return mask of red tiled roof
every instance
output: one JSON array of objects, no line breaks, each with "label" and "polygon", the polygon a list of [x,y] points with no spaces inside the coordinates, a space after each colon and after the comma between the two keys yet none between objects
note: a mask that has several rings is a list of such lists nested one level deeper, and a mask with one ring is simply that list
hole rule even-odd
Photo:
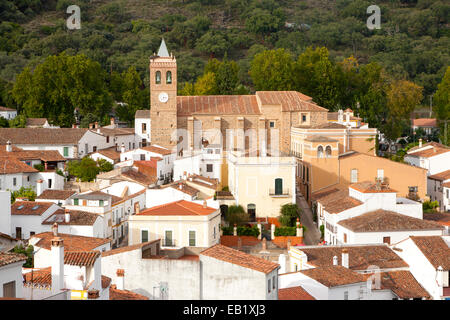
[{"label": "red tiled roof", "polygon": [[61,200],[65,200],[71,196],[76,193],[76,191],[70,190],[62,190],[46,189],[35,199],[44,199]]},{"label": "red tiled roof", "polygon": [[100,251],[68,251],[64,253],[64,264],[76,266],[93,266],[95,262],[100,256]]},{"label": "red tiled roof", "polygon": [[201,252],[200,255],[211,257],[219,260],[238,265],[242,267],[247,268],[261,272],[266,274],[271,272],[279,267],[279,265],[273,262],[263,259],[254,256],[228,247],[220,244],[217,244]]},{"label": "red tiled roof", "polygon": [[300,286],[296,286],[298,287],[283,288],[278,290],[278,300],[316,300],[316,299]]},{"label": "red tiled roof", "polygon": [[442,154],[448,152],[450,152],[450,147],[444,145],[436,142],[430,142],[425,144],[420,147],[417,146],[410,149],[408,151],[406,156],[420,157],[427,158]]},{"label": "red tiled roof", "polygon": [[425,213],[424,211],[423,215],[423,219],[426,220],[434,221],[442,225],[449,226],[450,226],[450,213],[439,212]]},{"label": "red tiled roof", "polygon": [[10,140],[12,144],[21,145],[31,145],[35,144],[54,145],[59,145],[63,144],[72,145],[78,144],[80,140],[89,129],[83,128],[0,128],[0,136],[6,140]]},{"label": "red tiled roof", "polygon": [[312,98],[301,93],[296,91],[257,91],[256,95],[260,100],[262,105],[281,105],[283,111],[315,111],[328,112],[328,110],[312,102]]},{"label": "red tiled roof", "polygon": [[55,203],[51,202],[45,202],[25,201],[16,201],[15,203],[11,205],[11,214],[14,215],[41,215],[49,209]]},{"label": "red tiled roof", "polygon": [[138,119],[136,118],[145,119],[150,119],[150,110],[148,109],[144,109],[146,110],[137,110],[135,114],[135,118]]},{"label": "red tiled roof", "polygon": [[149,242],[146,242],[128,246],[118,248],[103,252],[102,253],[102,257],[104,257],[121,253],[135,250],[140,249],[145,249],[146,246],[151,244],[155,242],[159,242],[160,240],[161,239],[157,239]]},{"label": "red tiled roof", "polygon": [[38,170],[30,166],[29,166],[16,158],[12,156],[8,156],[0,155],[0,174],[5,174],[26,173],[31,173],[38,172]]},{"label": "red tiled roof", "polygon": [[436,269],[440,266],[446,271],[450,270],[450,249],[446,242],[439,236],[410,236],[411,239],[416,245],[423,254]]},{"label": "red tiled roof", "polygon": [[47,287],[51,287],[52,284],[51,267],[46,267],[48,268],[37,269],[33,269],[32,271],[23,274],[25,284],[29,285],[33,284],[34,285],[38,285]]},{"label": "red tiled roof", "polygon": [[305,270],[299,271],[309,277],[328,287],[333,287],[362,282],[366,281],[365,277],[362,275],[345,267],[337,265],[338,266],[321,266],[316,268]]},{"label": "red tiled roof", "polygon": [[[400,299],[404,299],[425,298],[429,299],[430,297],[429,293],[425,290],[409,271],[401,270],[396,271],[384,272],[379,274],[380,284],[380,290],[389,289],[397,295]],[[365,277],[368,278],[374,274],[364,274]],[[374,276],[378,278],[378,275]]]},{"label": "red tiled roof", "polygon": [[196,114],[215,114],[219,115],[232,114],[234,115],[245,114],[261,115],[256,96],[252,95],[219,95],[217,96],[177,96],[177,112],[178,116],[190,116]]},{"label": "red tiled roof", "polygon": [[24,261],[28,260],[27,259],[27,258],[24,254],[5,252],[0,252],[0,267],[17,262]]},{"label": "red tiled roof", "polygon": [[26,121],[26,125],[27,127],[32,126],[42,126],[47,122],[47,118],[27,118]]},{"label": "red tiled roof", "polygon": [[98,153],[112,160],[116,163],[120,161],[120,151],[119,153],[116,149],[116,147],[109,147],[111,148],[101,149],[96,151],[96,153]]},{"label": "red tiled roof", "polygon": [[145,296],[136,293],[128,290],[121,290],[117,289],[116,285],[111,285],[109,293],[110,300],[149,300],[149,298]]},{"label": "red tiled roof", "polygon": [[[187,194],[191,196],[193,196],[199,193],[200,192],[199,190],[188,185],[184,182],[174,182],[170,187],[179,191]],[[181,189],[180,187],[181,185]]]},{"label": "red tiled roof", "polygon": [[342,251],[344,248],[348,250],[349,258],[349,268],[355,270],[365,270],[372,265],[377,265],[382,269],[408,267],[408,266],[395,252],[385,245],[371,245],[339,246],[333,246],[304,247],[298,249],[307,255],[309,264],[319,267],[324,266],[329,266],[333,264],[333,257],[337,256],[339,265],[342,261]]},{"label": "red tiled roof", "polygon": [[434,222],[411,217],[405,215],[390,211],[380,209],[351,218],[339,221],[338,224],[354,232],[373,232],[392,231],[427,230],[441,230],[443,227]]},{"label": "red tiled roof", "polygon": [[[86,251],[93,250],[105,244],[110,243],[111,240],[109,239],[73,235],[58,233],[58,237],[62,238],[64,243],[64,247],[66,251]],[[54,237],[53,232],[45,232],[34,235],[32,238],[37,238],[41,239],[34,245],[48,250],[52,249],[51,248],[51,241]]]},{"label": "red tiled roof", "polygon": [[142,147],[140,149],[148,151],[159,154],[164,155],[169,155],[173,152],[170,150],[165,148],[152,145],[148,146]]},{"label": "red tiled roof", "polygon": [[18,111],[15,109],[9,108],[2,106],[0,106],[0,111]]},{"label": "red tiled roof", "polygon": [[[75,225],[92,226],[96,222],[99,217],[99,215],[90,212],[74,210],[67,210],[59,209],[42,222],[43,225],[49,225],[47,224],[53,225],[53,223],[58,223],[58,225]],[[69,222],[65,222],[65,215],[66,211],[70,215]]]},{"label": "red tiled roof", "polygon": [[142,216],[151,215],[162,216],[173,215],[177,216],[196,215],[208,215],[213,213],[217,211],[217,209],[209,207],[204,208],[203,205],[191,202],[184,200],[179,200],[177,201],[149,208],[140,212],[137,216]]},{"label": "red tiled roof", "polygon": [[413,124],[413,126],[420,127],[437,127],[437,123],[435,118],[417,118],[419,119],[414,119],[412,120]]},{"label": "red tiled roof", "polygon": [[388,187],[382,187],[384,186],[377,187],[377,184],[369,181],[362,181],[364,182],[355,183],[350,185],[350,187],[358,191],[365,193],[396,193],[397,191],[392,189]]},{"label": "red tiled roof", "polygon": [[430,179],[441,181],[444,181],[450,179],[450,170],[448,170],[432,175],[428,176],[429,180]]}]

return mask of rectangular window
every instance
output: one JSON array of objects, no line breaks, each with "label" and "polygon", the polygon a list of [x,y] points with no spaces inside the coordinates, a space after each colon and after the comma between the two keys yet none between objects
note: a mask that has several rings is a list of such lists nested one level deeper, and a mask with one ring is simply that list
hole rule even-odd
[{"label": "rectangular window", "polygon": [[63,150],[63,155],[64,157],[68,157],[69,155],[69,148],[68,147],[64,147]]},{"label": "rectangular window", "polygon": [[209,172],[213,172],[213,165],[211,164],[207,164],[207,170],[205,171]]},{"label": "rectangular window", "polygon": [[79,199],[75,198],[74,201],[74,205],[79,205]]},{"label": "rectangular window", "polygon": [[271,279],[268,279],[268,291],[270,294],[271,290]]},{"label": "rectangular window", "polygon": [[109,136],[106,136],[106,143],[109,143]]},{"label": "rectangular window", "polygon": [[302,114],[302,122],[306,122],[307,121],[307,117],[306,114]]},{"label": "rectangular window", "polygon": [[146,133],[147,128],[146,127],[146,123],[143,123],[142,126],[142,133]]},{"label": "rectangular window", "polygon": [[384,177],[384,170],[382,169],[378,169],[377,172],[377,178],[379,179],[383,179]]},{"label": "rectangular window", "polygon": [[22,227],[16,227],[16,238],[18,239],[22,239],[21,228]]},{"label": "rectangular window", "polygon": [[104,200],[99,200],[99,206],[102,207],[104,206]]},{"label": "rectangular window", "polygon": [[383,237],[383,243],[390,244],[390,237]]},{"label": "rectangular window", "polygon": [[171,246],[173,245],[172,236],[172,232],[171,230],[167,230],[166,232],[165,230],[165,246]]},{"label": "rectangular window", "polygon": [[351,183],[357,183],[358,181],[358,170],[356,169],[352,169],[351,172]]},{"label": "rectangular window", "polygon": [[141,243],[149,242],[148,241],[148,230],[141,230]]},{"label": "rectangular window", "polygon": [[275,122],[274,121],[270,121],[269,124],[270,128],[274,128],[275,126]]},{"label": "rectangular window", "polygon": [[196,232],[194,231],[189,231],[189,246],[196,246]]},{"label": "rectangular window", "polygon": [[13,186],[16,186],[17,182],[17,178],[14,177],[13,180]]},{"label": "rectangular window", "polygon": [[349,295],[348,291],[345,291],[344,294],[344,300],[348,300],[349,296]]},{"label": "rectangular window", "polygon": [[34,231],[30,231],[30,237],[34,236],[35,234],[35,232]]},{"label": "rectangular window", "polygon": [[272,277],[273,289],[277,288],[276,287],[275,278],[275,276]]},{"label": "rectangular window", "polygon": [[93,146],[93,152],[96,152],[97,150],[97,146]]},{"label": "rectangular window", "polygon": [[344,233],[344,243],[347,243],[347,235],[348,234]]}]

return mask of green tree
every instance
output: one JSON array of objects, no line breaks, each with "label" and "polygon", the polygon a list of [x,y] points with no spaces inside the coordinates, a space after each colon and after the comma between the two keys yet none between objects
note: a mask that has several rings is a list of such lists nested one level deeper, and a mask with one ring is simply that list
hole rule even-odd
[{"label": "green tree", "polygon": [[37,195],[32,186],[28,186],[30,187],[22,187],[18,190],[12,191],[11,194],[11,203],[14,203],[18,197],[24,197],[28,199],[30,201],[34,201]]},{"label": "green tree", "polygon": [[239,71],[239,67],[235,61],[230,61],[225,58],[220,64],[217,70],[216,75],[216,79],[217,93],[220,95],[230,95],[235,94],[239,85],[239,76],[238,78]]},{"label": "green tree", "polygon": [[25,115],[21,114],[20,114],[13,119],[9,120],[9,127],[14,128],[25,128],[26,126],[27,119]]},{"label": "green tree", "polygon": [[445,74],[441,82],[438,86],[438,90],[436,92],[434,96],[434,101],[433,110],[439,122],[441,134],[440,133],[440,138],[443,143],[450,146],[450,130],[449,126],[448,121],[450,117],[450,65],[446,70]]},{"label": "green tree", "polygon": [[98,159],[97,164],[99,168],[100,172],[107,172],[113,170],[114,168],[113,164],[112,164],[108,161],[104,159]]},{"label": "green tree", "polygon": [[249,72],[256,90],[266,90],[271,91],[288,90],[292,89],[293,80],[292,78],[293,60],[291,54],[284,49],[278,49],[274,50],[267,50],[257,54],[255,56],[251,63]]},{"label": "green tree", "polygon": [[69,175],[74,176],[78,178],[83,182],[87,182],[92,181],[96,178],[97,174],[100,172],[100,168],[97,166],[97,162],[88,156],[85,156],[81,161],[75,160],[69,161],[67,166]]},{"label": "green tree", "polygon": [[218,56],[222,56],[229,49],[230,45],[228,41],[224,35],[220,32],[215,30],[210,30],[196,41],[196,49],[203,53],[208,54],[212,57]]},{"label": "green tree", "polygon": [[229,226],[240,225],[244,224],[250,220],[250,216],[249,215],[244,209],[241,205],[232,205],[228,207],[228,210],[225,216],[225,220],[228,222]]},{"label": "green tree", "polygon": [[296,222],[297,218],[300,219],[301,214],[301,210],[296,204],[290,203],[292,204],[286,204],[280,207],[280,216],[278,219],[283,226],[288,227],[292,227],[296,226]]},{"label": "green tree", "polygon": [[27,258],[26,262],[24,263],[22,267],[27,268],[33,268],[34,264],[34,247],[31,245],[27,246],[25,249],[22,244],[15,246],[13,250],[14,253],[24,254]]},{"label": "green tree", "polygon": [[78,107],[82,115],[92,113],[98,117],[103,117],[111,108],[112,99],[106,87],[106,74],[98,62],[91,61],[84,55],[69,56],[64,53],[59,55],[47,57],[44,62],[36,67],[33,73],[27,68],[19,75],[13,88],[12,93],[14,98],[27,117],[46,117],[51,122],[57,125],[68,127],[72,125],[74,108]]}]

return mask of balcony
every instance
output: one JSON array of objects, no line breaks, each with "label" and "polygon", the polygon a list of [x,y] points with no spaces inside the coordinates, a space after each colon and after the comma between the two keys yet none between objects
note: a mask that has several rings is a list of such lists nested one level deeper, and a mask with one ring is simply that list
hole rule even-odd
[{"label": "balcony", "polygon": [[176,247],[176,241],[174,239],[168,238],[165,238],[161,239],[161,246],[164,247]]},{"label": "balcony", "polygon": [[277,189],[273,188],[269,188],[269,196],[274,197],[289,197],[290,195],[289,188],[282,188],[282,190]]},{"label": "balcony", "polygon": [[289,154],[291,156],[298,157],[296,158],[302,159],[302,153],[300,152],[295,151],[291,150]]}]

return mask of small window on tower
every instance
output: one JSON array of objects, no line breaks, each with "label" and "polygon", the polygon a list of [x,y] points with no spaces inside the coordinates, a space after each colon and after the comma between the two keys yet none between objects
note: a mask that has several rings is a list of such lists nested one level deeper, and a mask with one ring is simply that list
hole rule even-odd
[{"label": "small window on tower", "polygon": [[156,84],[161,84],[161,72],[159,71],[157,71],[155,76],[155,80]]},{"label": "small window on tower", "polygon": [[172,82],[172,75],[171,71],[167,71],[166,76],[166,84],[171,84]]}]

